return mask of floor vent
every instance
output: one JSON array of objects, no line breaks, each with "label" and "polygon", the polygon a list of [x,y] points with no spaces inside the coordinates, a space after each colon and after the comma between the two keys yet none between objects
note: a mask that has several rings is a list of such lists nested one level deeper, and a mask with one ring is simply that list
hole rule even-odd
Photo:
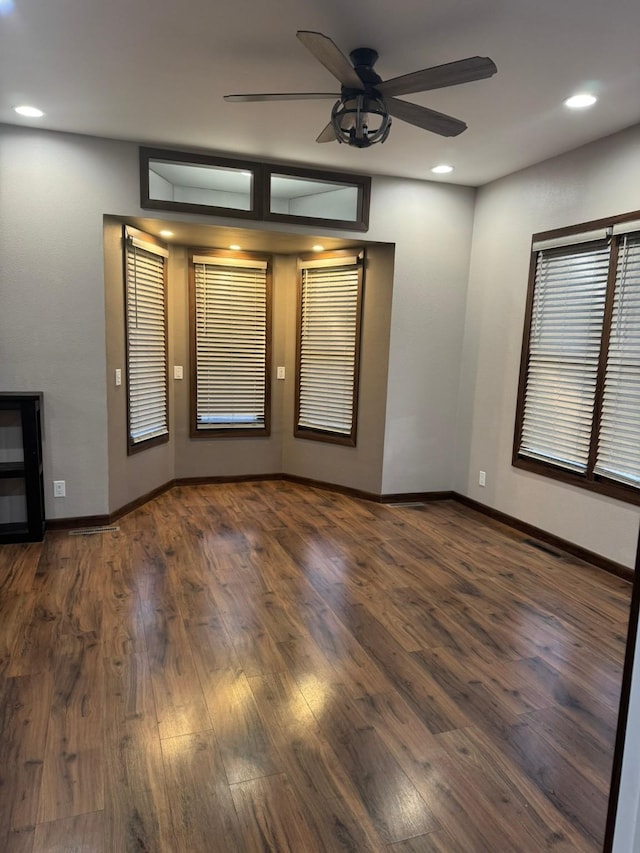
[{"label": "floor vent", "polygon": [[395,502],[391,503],[387,503],[384,505],[390,507],[403,508],[422,508],[426,506],[425,502]]},{"label": "floor vent", "polygon": [[547,554],[557,558],[562,558],[566,556],[564,553],[556,550],[554,548],[539,541],[531,539],[525,539],[524,543],[541,551]]},{"label": "floor vent", "polygon": [[104,526],[102,527],[92,527],[82,528],[70,531],[69,530],[69,535],[73,536],[90,535],[102,533],[119,531],[119,526]]}]

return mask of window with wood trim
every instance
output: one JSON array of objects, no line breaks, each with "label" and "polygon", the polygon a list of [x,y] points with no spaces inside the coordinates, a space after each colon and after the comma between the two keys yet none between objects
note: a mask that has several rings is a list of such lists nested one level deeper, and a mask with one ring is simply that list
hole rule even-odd
[{"label": "window with wood trim", "polygon": [[640,503],[640,220],[633,216],[534,237],[515,434],[514,465],[541,473],[631,502]]},{"label": "window with wood trim", "polygon": [[191,287],[191,436],[236,435],[269,435],[270,425],[271,260],[268,256],[253,255],[204,250],[190,255]]},{"label": "window with wood trim", "polygon": [[362,252],[346,250],[301,257],[299,264],[296,393],[294,435],[298,437],[351,445],[356,443],[361,307],[362,303],[364,257]]},{"label": "window with wood trim", "polygon": [[167,309],[166,266],[169,252],[157,239],[129,226],[124,226],[124,264],[128,441],[128,452],[132,453],[169,440],[168,404]]}]

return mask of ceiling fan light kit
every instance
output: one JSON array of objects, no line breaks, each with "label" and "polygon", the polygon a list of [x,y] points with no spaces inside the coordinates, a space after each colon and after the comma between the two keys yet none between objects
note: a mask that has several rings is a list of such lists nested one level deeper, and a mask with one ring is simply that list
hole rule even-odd
[{"label": "ceiling fan light kit", "polygon": [[369,97],[364,93],[347,94],[334,104],[331,115],[331,124],[338,142],[361,148],[367,147],[378,142],[384,142],[388,136],[391,126],[391,118],[384,102],[381,98]]},{"label": "ceiling fan light kit", "polygon": [[349,61],[330,38],[320,33],[308,31],[298,31],[297,37],[314,56],[341,84],[341,93],[294,93],[226,95],[225,100],[233,102],[323,99],[335,99],[330,121],[315,140],[320,143],[336,141],[361,149],[386,140],[389,134],[392,116],[415,126],[446,137],[457,136],[468,126],[462,121],[407,101],[399,100],[394,96],[433,90],[491,77],[498,70],[490,58],[477,56],[429,68],[384,81],[373,69],[379,53],[370,48],[359,48],[351,52]]}]

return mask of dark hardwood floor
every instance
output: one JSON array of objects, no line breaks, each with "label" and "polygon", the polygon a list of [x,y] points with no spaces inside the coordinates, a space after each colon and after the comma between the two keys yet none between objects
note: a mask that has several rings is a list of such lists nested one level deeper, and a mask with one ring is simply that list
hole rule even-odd
[{"label": "dark hardwood floor", "polygon": [[50,532],[42,544],[0,546],[0,848],[8,853],[145,851],[151,853],[230,851],[385,851],[389,853],[494,853],[552,851],[600,851],[602,846],[631,585],[570,557],[545,553],[529,540],[452,501],[417,507],[387,507],[280,481],[174,489],[119,521],[120,531],[80,536]]}]

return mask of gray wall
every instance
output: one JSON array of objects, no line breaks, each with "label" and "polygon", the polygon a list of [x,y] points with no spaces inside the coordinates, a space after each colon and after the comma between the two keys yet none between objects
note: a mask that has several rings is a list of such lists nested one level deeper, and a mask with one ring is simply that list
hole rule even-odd
[{"label": "gray wall", "polygon": [[[112,401],[112,353],[105,334],[105,299],[115,299],[115,291],[105,290],[103,215],[144,216],[139,204],[138,147],[134,144],[4,125],[0,129],[0,165],[2,185],[0,196],[0,280],[2,307],[0,314],[0,390],[42,390],[45,394],[45,472],[48,518],[56,518],[105,513],[119,505],[134,483],[141,493],[164,479],[166,458],[157,465],[122,461],[122,436],[108,423],[107,400]],[[396,243],[389,365],[391,387],[385,425],[383,490],[387,491],[433,490],[450,483],[456,394],[459,370],[474,190],[391,178],[374,178],[369,240]],[[187,473],[197,468],[191,452],[176,446],[175,455],[179,469]],[[68,497],[52,500],[52,479],[66,479]],[[304,233],[306,229],[273,224],[269,230]],[[173,221],[208,221],[188,214],[173,214]],[[362,238],[358,233],[328,231],[327,236]],[[210,219],[211,224],[235,226],[234,219]],[[367,473],[361,482],[376,483],[380,475]],[[384,389],[387,377],[376,375],[376,382]],[[109,490],[109,467],[117,481]],[[176,441],[180,440],[180,424],[176,424]]]},{"label": "gray wall", "polygon": [[[485,186],[478,192],[473,237],[458,412],[454,486],[457,491],[625,565],[634,565],[639,508],[511,467],[511,460],[519,365],[532,233],[640,209],[640,128],[634,128]],[[486,488],[478,486],[478,471],[487,471]]]},{"label": "gray wall", "polygon": [[[105,330],[102,213],[133,204],[139,175],[133,146],[124,158],[122,144],[82,137],[5,127],[0,132],[0,391],[44,391],[44,458],[47,517],[104,514],[108,505],[107,414],[105,363]],[[52,500],[52,480],[65,479],[68,497]]]},{"label": "gray wall", "polygon": [[[294,414],[294,383],[289,383],[286,390],[283,441],[283,472],[290,474],[346,486],[377,494],[381,494],[389,345],[393,266],[393,251],[391,247],[379,246],[368,246],[364,290],[361,349],[357,443],[355,448],[297,438],[293,437],[291,428]],[[288,329],[285,357],[287,375],[293,376],[295,363],[295,314],[296,308],[295,265],[293,271],[293,285],[288,292],[290,322]]]},{"label": "gray wall", "polygon": [[174,382],[176,422],[176,477],[221,476],[280,473],[282,469],[282,450],[281,441],[283,410],[283,383],[275,380],[276,367],[283,345],[283,332],[286,325],[286,303],[284,293],[289,286],[287,259],[275,256],[273,266],[272,336],[274,345],[272,367],[271,435],[267,437],[244,438],[218,437],[191,439],[189,435],[189,383],[188,376],[189,354],[189,333],[187,255],[186,249],[180,249],[181,271],[181,280],[173,279],[179,290],[176,294],[176,310],[173,316],[174,321],[177,363],[185,366],[185,381]]},{"label": "gray wall", "polygon": [[[122,260],[122,223],[105,216],[105,287],[107,342],[107,383],[109,438],[110,510],[116,509],[176,477],[224,476],[287,473],[379,493],[381,488],[391,300],[393,281],[393,247],[368,246],[363,311],[358,443],[354,448],[293,438],[296,317],[297,257],[273,255],[271,436],[258,438],[208,437],[192,439],[189,433],[189,351],[188,258],[186,246],[170,246],[168,315],[170,376],[169,382],[170,442],[127,457],[126,410],[126,385],[115,386],[114,370],[125,366],[124,307]],[[172,365],[183,365],[185,379],[172,379]],[[276,379],[277,365],[285,366],[287,379],[281,382]]]},{"label": "gray wall", "polygon": [[474,190],[427,182],[398,181],[388,178],[374,179],[371,214],[372,226],[367,236],[396,244],[383,476],[383,493],[451,490],[455,427],[473,217]]},{"label": "gray wall", "polygon": [[[125,308],[123,272],[122,224],[106,218],[104,226],[104,272],[108,432],[109,510],[119,508],[174,478],[174,442],[176,419],[176,406],[171,393],[169,401],[169,420],[170,442],[128,456],[126,393]],[[172,286],[167,293],[168,315],[172,315],[178,297]],[[170,282],[175,278],[175,260],[170,256],[168,274]],[[169,365],[174,363],[174,341],[169,336]],[[115,385],[115,369],[120,369],[122,373],[122,383],[119,387]],[[170,387],[173,381],[170,377]]]}]

